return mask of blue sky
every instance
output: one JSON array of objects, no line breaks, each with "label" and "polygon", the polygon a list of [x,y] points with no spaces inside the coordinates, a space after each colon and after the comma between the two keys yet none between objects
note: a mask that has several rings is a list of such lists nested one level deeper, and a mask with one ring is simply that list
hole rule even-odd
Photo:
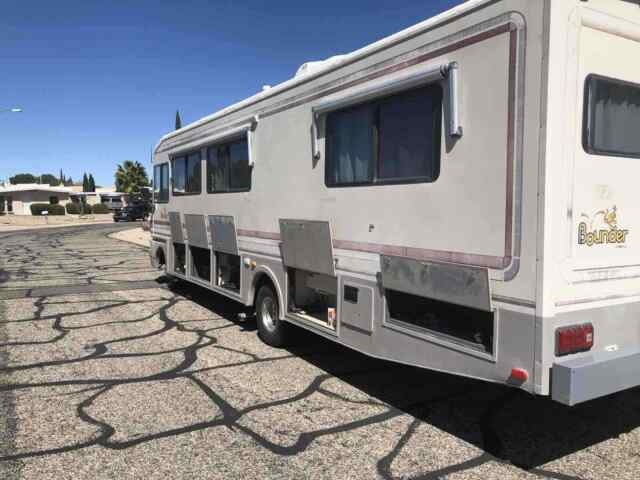
[{"label": "blue sky", "polygon": [[112,185],[116,165],[126,159],[137,160],[148,166],[152,146],[173,127],[175,110],[180,109],[184,125],[258,92],[263,84],[274,85],[291,77],[301,63],[352,51],[458,4],[461,0],[326,0],[319,2],[282,1],[150,0],[100,2],[92,0],[29,1],[4,2],[0,22],[0,107],[24,107],[22,114],[0,114],[0,180],[21,172],[57,174],[60,169],[80,181],[83,172],[92,172],[100,185]]}]

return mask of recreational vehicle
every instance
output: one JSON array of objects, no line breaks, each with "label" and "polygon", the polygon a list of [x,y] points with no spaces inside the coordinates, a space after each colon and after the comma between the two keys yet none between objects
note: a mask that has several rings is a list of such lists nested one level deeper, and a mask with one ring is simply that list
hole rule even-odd
[{"label": "recreational vehicle", "polygon": [[640,5],[628,0],[474,0],[347,55],[304,64],[293,78],[162,137],[154,153],[155,203],[150,254],[153,264],[171,276],[196,284],[255,309],[260,338],[274,346],[285,345],[292,323],[373,357],[509,385],[571,405],[640,385],[640,204],[636,182],[640,169]]}]

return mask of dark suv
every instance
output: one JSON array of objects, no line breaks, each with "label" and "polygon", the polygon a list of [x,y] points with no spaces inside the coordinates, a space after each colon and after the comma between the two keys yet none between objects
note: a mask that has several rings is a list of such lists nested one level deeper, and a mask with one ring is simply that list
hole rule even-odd
[{"label": "dark suv", "polygon": [[141,220],[146,217],[146,208],[142,205],[130,205],[117,210],[114,213],[113,218],[115,222],[124,221],[132,221]]}]

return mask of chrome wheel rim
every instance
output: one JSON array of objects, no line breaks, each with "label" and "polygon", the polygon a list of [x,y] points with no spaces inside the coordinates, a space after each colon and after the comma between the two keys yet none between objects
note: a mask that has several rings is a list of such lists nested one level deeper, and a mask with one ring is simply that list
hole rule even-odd
[{"label": "chrome wheel rim", "polygon": [[277,309],[276,304],[271,297],[266,297],[262,300],[261,313],[261,320],[266,329],[271,332],[275,331],[276,327]]}]

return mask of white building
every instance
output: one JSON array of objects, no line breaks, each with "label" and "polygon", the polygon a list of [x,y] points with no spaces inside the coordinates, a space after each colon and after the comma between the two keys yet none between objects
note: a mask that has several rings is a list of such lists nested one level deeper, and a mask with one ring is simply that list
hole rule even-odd
[{"label": "white building", "polygon": [[65,205],[69,202],[72,191],[70,187],[60,187],[42,184],[19,184],[15,185],[11,184],[0,185],[0,207],[4,208],[3,213],[19,215],[31,215],[30,206],[35,203],[44,203]]},{"label": "white building", "polygon": [[115,189],[105,188],[99,188],[94,192],[83,192],[74,187],[70,197],[72,202],[80,203],[81,202],[89,205],[104,204],[111,210],[121,208],[127,204],[128,198],[128,194],[115,191]]}]

